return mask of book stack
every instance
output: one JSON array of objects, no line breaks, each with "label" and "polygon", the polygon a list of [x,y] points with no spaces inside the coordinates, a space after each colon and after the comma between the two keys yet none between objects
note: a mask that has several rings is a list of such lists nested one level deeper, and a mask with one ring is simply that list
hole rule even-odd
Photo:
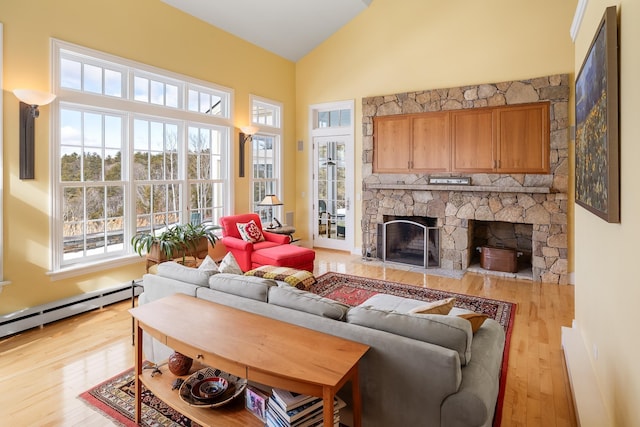
[{"label": "book stack", "polygon": [[[283,389],[273,388],[271,397],[268,401],[266,413],[266,427],[315,427],[323,425],[323,400],[315,396],[294,393]],[[346,405],[344,402],[336,396],[334,400],[334,427],[339,427],[339,409]]]}]

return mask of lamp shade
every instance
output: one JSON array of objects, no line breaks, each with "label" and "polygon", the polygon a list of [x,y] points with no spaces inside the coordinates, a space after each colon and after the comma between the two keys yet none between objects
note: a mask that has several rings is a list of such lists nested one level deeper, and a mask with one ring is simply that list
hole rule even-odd
[{"label": "lamp shade", "polygon": [[246,135],[253,135],[259,131],[259,128],[256,126],[251,125],[247,126],[244,126],[240,128],[243,134],[244,133]]},{"label": "lamp shade", "polygon": [[266,195],[264,199],[257,205],[262,206],[276,206],[283,205],[283,204],[278,198],[276,195]]},{"label": "lamp shade", "polygon": [[56,95],[48,92],[44,92],[35,90],[25,89],[15,89],[13,92],[16,97],[21,101],[29,105],[35,105],[39,106],[46,105],[52,102],[56,97]]}]

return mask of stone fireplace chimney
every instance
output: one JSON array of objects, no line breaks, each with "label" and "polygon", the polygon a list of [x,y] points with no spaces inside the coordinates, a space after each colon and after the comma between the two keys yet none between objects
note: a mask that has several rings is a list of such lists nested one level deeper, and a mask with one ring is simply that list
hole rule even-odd
[{"label": "stone fireplace chimney", "polygon": [[[378,224],[384,223],[384,216],[418,216],[435,218],[436,226],[441,228],[440,241],[440,267],[453,270],[467,270],[474,254],[474,221],[490,222],[494,221],[531,225],[531,263],[533,280],[559,284],[568,284],[567,208],[568,204],[568,148],[569,132],[568,103],[570,90],[568,75],[556,75],[525,80],[414,92],[363,98],[363,207],[363,249],[377,251]],[[469,186],[428,184],[429,175],[415,174],[373,174],[373,118],[377,116],[475,108],[535,102],[550,101],[550,157],[551,173],[547,175],[525,174],[470,174],[471,182]],[[432,176],[454,176],[451,174],[433,174]]]}]

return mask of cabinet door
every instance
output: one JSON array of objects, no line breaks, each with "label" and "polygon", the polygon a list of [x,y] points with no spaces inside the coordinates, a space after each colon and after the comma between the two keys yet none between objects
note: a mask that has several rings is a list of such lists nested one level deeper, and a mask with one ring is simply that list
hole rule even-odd
[{"label": "cabinet door", "polygon": [[393,116],[383,116],[374,118],[374,153],[373,172],[394,172],[405,173],[410,166],[411,140],[411,117],[406,115],[397,115]]},{"label": "cabinet door", "polygon": [[458,172],[492,172],[496,165],[496,153],[494,141],[494,122],[492,109],[474,109],[468,110],[451,112],[451,131],[453,155],[452,170]]},{"label": "cabinet door", "polygon": [[441,113],[431,113],[415,116],[412,123],[413,137],[412,143],[413,147],[412,154],[412,169],[422,171],[448,171],[450,161],[449,112],[443,112]]},{"label": "cabinet door", "polygon": [[498,132],[499,173],[550,173],[550,156],[549,151],[550,147],[549,136],[549,103],[540,103],[505,107],[497,110]]}]

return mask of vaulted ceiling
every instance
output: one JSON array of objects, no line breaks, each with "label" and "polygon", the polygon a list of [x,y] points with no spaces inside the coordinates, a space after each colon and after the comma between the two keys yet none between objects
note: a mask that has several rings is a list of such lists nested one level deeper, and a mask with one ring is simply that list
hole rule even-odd
[{"label": "vaulted ceiling", "polygon": [[302,0],[161,0],[166,3],[247,41],[294,62],[299,60],[361,12],[366,9],[373,0],[324,0],[318,1]]}]

